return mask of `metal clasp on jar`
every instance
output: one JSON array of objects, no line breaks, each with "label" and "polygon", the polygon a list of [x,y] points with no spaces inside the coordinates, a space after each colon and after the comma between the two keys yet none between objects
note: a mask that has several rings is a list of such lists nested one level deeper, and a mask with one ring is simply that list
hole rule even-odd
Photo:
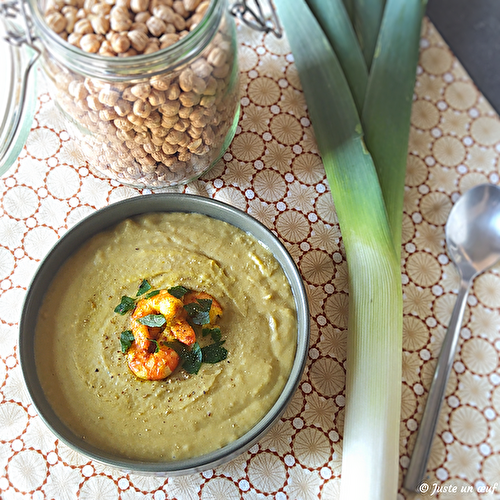
[{"label": "metal clasp on jar", "polygon": [[241,0],[243,1],[233,3],[230,8],[231,14],[242,21],[246,25],[253,29],[267,33],[273,33],[277,38],[281,38],[283,34],[276,12],[272,4],[271,0],[266,0],[269,7],[271,20],[267,19],[261,4],[260,0],[252,0],[255,5],[255,9],[251,8],[248,4],[247,0]]},{"label": "metal clasp on jar", "polygon": [[23,46],[29,47],[30,51],[27,52],[29,58],[25,63],[23,58],[23,67],[17,67],[13,69],[17,78],[17,82],[15,92],[16,101],[19,105],[9,119],[8,127],[10,131],[8,135],[5,143],[1,145],[0,164],[0,171],[5,172],[4,168],[12,165],[12,155],[11,147],[19,147],[13,145],[18,144],[16,138],[21,128],[21,123],[25,121],[25,109],[30,107],[26,106],[28,87],[28,79],[31,71],[41,54],[40,50],[34,43],[35,39],[32,33],[32,26],[26,11],[24,0],[9,0],[2,2],[0,0],[0,17],[4,19],[5,33],[4,39],[18,50]]}]

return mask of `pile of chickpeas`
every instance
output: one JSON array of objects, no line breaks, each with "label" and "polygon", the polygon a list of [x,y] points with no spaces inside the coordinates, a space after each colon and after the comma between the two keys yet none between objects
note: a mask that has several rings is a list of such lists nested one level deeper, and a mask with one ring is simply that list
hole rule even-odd
[{"label": "pile of chickpeas", "polygon": [[[45,69],[56,90],[56,100],[71,119],[68,129],[76,128],[84,138],[80,143],[91,166],[104,175],[129,184],[152,187],[178,184],[199,176],[220,156],[227,135],[233,124],[237,107],[237,70],[235,66],[235,43],[224,21],[215,36],[199,55],[182,67],[157,73],[152,76],[123,82],[87,77],[69,70],[49,55]],[[69,43],[86,52],[106,57],[128,57],[154,53],[175,44],[195,28],[203,18],[210,2],[202,0],[49,0],[45,12],[45,19],[50,28]],[[88,133],[81,134],[82,126]]]}]

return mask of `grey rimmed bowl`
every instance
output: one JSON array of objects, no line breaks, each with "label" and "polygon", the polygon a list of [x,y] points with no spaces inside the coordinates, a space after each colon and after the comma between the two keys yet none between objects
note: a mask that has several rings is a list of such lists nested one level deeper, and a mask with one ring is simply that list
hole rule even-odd
[{"label": "grey rimmed bowl", "polygon": [[[229,205],[212,199],[183,194],[153,194],[140,196],[114,203],[90,215],[67,232],[55,245],[40,265],[31,283],[24,303],[20,321],[19,354],[22,371],[32,401],[40,417],[56,436],[69,447],[100,463],[134,473],[173,476],[200,472],[230,461],[254,445],[280,418],[294,394],[300,381],[308,354],[309,336],[309,314],[307,298],[302,278],[291,256],[275,235],[253,217]],[[92,236],[130,217],[151,212],[191,212],[203,214],[228,223],[252,235],[272,252],[282,268],[289,282],[294,297],[297,315],[297,347],[292,370],[281,394],[270,410],[252,429],[235,441],[216,451],[194,458],[176,461],[138,461],[117,456],[94,447],[73,433],[57,416],[45,396],[36,371],[34,340],[37,317],[45,293],[51,281],[65,260],[77,250]]]}]

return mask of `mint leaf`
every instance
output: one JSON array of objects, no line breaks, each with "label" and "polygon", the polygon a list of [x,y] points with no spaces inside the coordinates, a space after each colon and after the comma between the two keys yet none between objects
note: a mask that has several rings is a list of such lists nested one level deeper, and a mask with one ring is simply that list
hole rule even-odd
[{"label": "mint leaf", "polygon": [[151,289],[151,287],[150,283],[146,280],[144,278],[140,285],[136,295],[136,297],[142,295],[147,292]]},{"label": "mint leaf", "polygon": [[223,342],[218,342],[206,346],[201,349],[202,353],[202,362],[207,363],[214,364],[226,359],[229,352],[222,346]]},{"label": "mint leaf", "polygon": [[156,315],[152,314],[148,315],[138,319],[137,321],[140,323],[149,327],[159,327],[163,326],[166,322],[166,321],[165,317],[161,314]]},{"label": "mint leaf", "polygon": [[126,296],[122,296],[120,304],[115,307],[114,312],[123,315],[134,308],[135,306],[135,301],[133,298]]},{"label": "mint leaf", "polygon": [[174,286],[176,287],[169,288],[167,291],[173,296],[179,299],[181,298],[190,291],[190,290],[182,286]]},{"label": "mint leaf", "polygon": [[126,353],[135,339],[131,330],[126,330],[122,332],[120,336],[121,348],[122,353]]},{"label": "mint leaf", "polygon": [[190,350],[184,349],[180,350],[179,355],[183,361],[182,368],[187,372],[191,374],[197,374],[201,366],[202,362],[202,351],[197,341],[192,346]]},{"label": "mint leaf", "polygon": [[221,331],[219,327],[215,327],[217,328],[203,328],[202,330],[202,334],[204,337],[210,334],[214,342],[216,342],[216,343],[221,341]]},{"label": "mint leaf", "polygon": [[154,296],[159,294],[160,292],[160,290],[154,290],[152,291],[146,295],[144,296],[146,297],[143,298],[148,299]]},{"label": "mint leaf", "polygon": [[209,312],[212,304],[212,299],[198,299],[197,302],[191,303],[184,305],[184,309],[188,312],[188,314],[191,318],[194,324],[201,325],[209,324],[210,322]]}]

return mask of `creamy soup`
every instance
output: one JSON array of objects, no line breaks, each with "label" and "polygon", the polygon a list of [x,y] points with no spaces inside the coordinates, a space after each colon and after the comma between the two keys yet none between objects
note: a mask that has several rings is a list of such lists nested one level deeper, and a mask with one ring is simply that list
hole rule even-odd
[{"label": "creamy soup", "polygon": [[[250,430],[270,409],[281,393],[292,367],[296,348],[297,325],[294,299],[286,276],[271,252],[255,239],[232,225],[198,214],[172,213],[153,213],[124,221],[113,229],[95,236],[63,265],[48,289],[39,316],[35,338],[37,370],[46,396],[58,415],[72,431],[96,447],[123,457],[147,461],[169,461],[196,457],[224,446]],[[130,314],[119,315],[113,311],[123,296],[134,297],[142,280],[147,280],[155,290],[179,286],[209,293],[221,304],[224,313],[218,322],[228,358],[214,364],[203,363],[197,374],[189,374],[179,366],[167,379],[156,381],[138,379],[130,370],[120,344],[120,334],[130,327]]]}]

